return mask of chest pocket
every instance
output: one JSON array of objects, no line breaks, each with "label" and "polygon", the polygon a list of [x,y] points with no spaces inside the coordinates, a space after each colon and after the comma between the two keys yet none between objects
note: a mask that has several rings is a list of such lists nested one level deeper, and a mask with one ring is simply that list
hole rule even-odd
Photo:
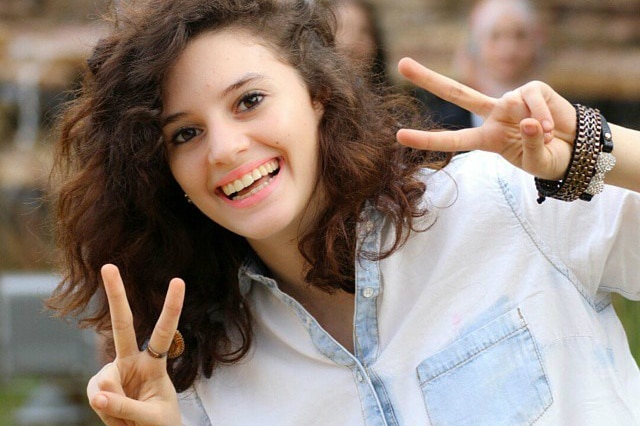
[{"label": "chest pocket", "polygon": [[540,354],[520,310],[516,309],[507,313],[465,336],[435,355],[423,361],[416,369],[430,421],[435,426],[528,425],[535,423],[552,403],[551,391],[540,360]]}]

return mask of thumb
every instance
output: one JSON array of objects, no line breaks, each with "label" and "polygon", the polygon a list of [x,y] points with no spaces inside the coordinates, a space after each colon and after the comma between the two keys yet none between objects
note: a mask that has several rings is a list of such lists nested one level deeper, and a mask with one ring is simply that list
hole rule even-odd
[{"label": "thumb", "polygon": [[544,177],[545,173],[548,168],[547,164],[548,160],[548,152],[545,146],[544,132],[541,124],[536,119],[530,118],[525,118],[520,123],[520,131],[522,139],[522,145],[523,153],[522,166],[525,171],[540,177]]}]

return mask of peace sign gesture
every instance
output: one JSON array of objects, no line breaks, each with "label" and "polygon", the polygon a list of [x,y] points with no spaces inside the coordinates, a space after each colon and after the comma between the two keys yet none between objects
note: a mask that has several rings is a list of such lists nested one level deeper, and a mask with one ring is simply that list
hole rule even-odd
[{"label": "peace sign gesture", "polygon": [[487,96],[456,81],[430,70],[410,58],[401,59],[398,67],[401,74],[411,81],[447,101],[451,102],[483,117],[484,121],[482,127],[448,131],[432,131],[428,132],[408,129],[398,131],[397,138],[400,143],[422,149],[442,151],[459,151],[482,150],[498,153],[514,165],[540,178],[552,180],[562,179],[570,161],[572,146],[576,132],[576,108],[543,82],[532,82],[508,93],[498,99]]},{"label": "peace sign gesture", "polygon": [[181,423],[176,391],[167,373],[165,354],[169,349],[178,324],[184,298],[185,284],[181,279],[171,279],[163,308],[149,342],[150,352],[139,350],[133,325],[133,318],[119,271],[115,265],[104,265],[101,271],[109,304],[116,354],[115,360],[108,364],[89,381],[87,392],[91,406],[106,425],[176,425]]}]

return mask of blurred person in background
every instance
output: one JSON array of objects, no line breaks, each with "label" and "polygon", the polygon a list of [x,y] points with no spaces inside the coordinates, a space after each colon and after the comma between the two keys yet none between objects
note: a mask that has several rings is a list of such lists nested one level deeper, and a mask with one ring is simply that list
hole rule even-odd
[{"label": "blurred person in background", "polygon": [[336,0],[336,15],[338,22],[336,41],[338,47],[357,63],[363,66],[366,74],[370,76],[370,81],[376,86],[389,87],[389,80],[386,68],[387,63],[381,28],[376,10],[373,4],[365,0]]},{"label": "blurred person in background", "polygon": [[[459,80],[471,87],[489,96],[499,97],[533,79],[541,79],[544,45],[544,37],[538,14],[529,0],[480,0],[473,6],[467,19],[468,28],[466,38],[454,58],[454,72]],[[434,96],[423,90],[418,90],[415,95],[424,103],[427,113],[442,127],[453,129],[479,126],[482,121],[480,117],[452,104]]]}]

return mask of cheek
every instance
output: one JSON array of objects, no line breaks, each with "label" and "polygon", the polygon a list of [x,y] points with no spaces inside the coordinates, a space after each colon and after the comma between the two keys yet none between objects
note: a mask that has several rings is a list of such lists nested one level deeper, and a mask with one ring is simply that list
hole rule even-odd
[{"label": "cheek", "polygon": [[518,49],[522,58],[523,62],[534,62],[536,55],[536,46],[528,41],[521,44]]},{"label": "cheek", "polygon": [[480,46],[479,53],[480,57],[485,59],[485,61],[490,61],[497,56],[499,52],[497,48],[497,43],[494,41],[487,41]]},{"label": "cheek", "polygon": [[264,130],[262,133],[264,140],[270,140],[274,144],[284,148],[297,151],[304,150],[317,150],[317,131],[322,111],[315,108],[312,110],[303,110],[304,112],[296,114],[297,113],[284,114],[276,117],[272,117],[269,121],[264,123]]},{"label": "cheek", "polygon": [[174,154],[169,156],[168,164],[171,172],[174,178],[185,191],[193,187],[197,180],[197,174],[198,166],[196,168],[197,162],[192,159],[190,159],[188,155],[178,155]]},{"label": "cheek", "polygon": [[173,154],[169,153],[167,156],[167,160],[169,168],[172,174],[176,180],[179,180],[180,170],[180,164],[179,159],[175,156],[177,155]]}]

